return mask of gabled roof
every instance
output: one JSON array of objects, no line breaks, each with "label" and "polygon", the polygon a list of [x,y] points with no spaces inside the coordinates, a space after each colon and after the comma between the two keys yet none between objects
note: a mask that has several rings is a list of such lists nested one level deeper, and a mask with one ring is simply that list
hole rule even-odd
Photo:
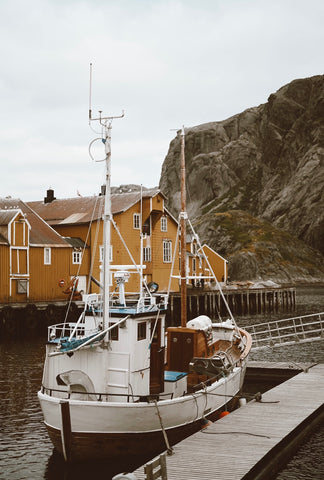
[{"label": "gabled roof", "polygon": [[6,210],[4,217],[8,218],[12,215],[16,215],[18,209],[22,211],[31,228],[30,233],[30,245],[37,246],[47,246],[52,247],[56,246],[61,247],[70,247],[70,245],[56,232],[41,218],[25,203],[19,199],[5,198],[0,198],[0,210]]},{"label": "gabled roof", "polygon": [[19,210],[18,208],[14,208],[16,209],[4,210],[0,209],[0,226],[7,226],[15,217],[18,214]]},{"label": "gabled roof", "polygon": [[[78,197],[63,199],[56,199],[49,203],[45,203],[41,201],[28,202],[29,206],[50,225],[77,224],[89,223],[102,217],[104,209],[104,196],[93,196],[91,197]],[[112,194],[111,201],[112,214],[115,215],[126,211],[141,200],[141,196],[141,192],[132,192],[128,193]],[[143,190],[142,198],[151,198],[159,194],[165,196],[157,189]]]},{"label": "gabled roof", "polygon": [[212,253],[216,255],[220,258],[225,262],[228,263],[228,260],[227,260],[219,254],[209,246],[207,244],[203,244],[205,245],[202,245],[201,249],[199,247],[199,250],[202,250],[209,249]]}]

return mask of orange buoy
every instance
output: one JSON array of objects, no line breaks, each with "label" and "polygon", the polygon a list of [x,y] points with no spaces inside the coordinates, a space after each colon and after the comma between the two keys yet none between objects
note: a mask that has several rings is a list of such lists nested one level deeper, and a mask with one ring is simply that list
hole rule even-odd
[{"label": "orange buoy", "polygon": [[60,287],[64,287],[65,285],[65,281],[66,280],[62,279],[61,280],[60,279],[58,283]]},{"label": "orange buoy", "polygon": [[221,412],[219,418],[222,418],[228,415],[229,415],[230,412],[226,411],[222,411],[224,412]]},{"label": "orange buoy", "polygon": [[200,426],[201,430],[202,430],[212,424],[212,422],[207,419],[203,417],[201,419],[201,428]]}]

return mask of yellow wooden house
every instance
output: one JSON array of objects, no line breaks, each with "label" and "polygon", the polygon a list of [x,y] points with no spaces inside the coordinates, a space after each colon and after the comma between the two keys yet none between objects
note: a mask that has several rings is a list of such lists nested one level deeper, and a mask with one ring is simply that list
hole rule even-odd
[{"label": "yellow wooden house", "polygon": [[228,261],[206,244],[204,244],[198,252],[201,254],[203,250],[204,257],[207,257],[210,266],[216,277],[218,282],[222,282],[226,283],[228,276]]},{"label": "yellow wooden house", "polygon": [[77,270],[73,264],[73,256],[74,248],[68,241],[64,239],[32,210],[27,204],[18,199],[2,198],[0,204],[0,303],[29,302],[67,300],[68,294],[63,292],[68,288],[69,281],[72,276],[77,274]]},{"label": "yellow wooden house", "polygon": [[[126,286],[128,292],[138,292],[140,287],[140,277],[141,265],[143,266],[142,275],[147,284],[151,282],[157,283],[161,292],[168,291],[172,263],[174,258],[173,276],[170,286],[170,291],[179,291],[179,274],[180,268],[179,255],[178,222],[165,207],[165,197],[159,189],[146,189],[141,192],[137,191],[112,194],[111,199],[112,218],[110,259],[111,263],[111,290],[117,289],[117,283],[113,275],[120,270],[130,271],[130,277]],[[28,202],[31,208],[73,247],[73,264],[80,267],[79,271],[70,274],[70,278],[77,273],[79,280],[78,289],[84,293],[99,293],[102,280],[103,252],[103,229],[104,195],[61,199],[55,199],[53,190],[48,190],[44,201]],[[209,287],[210,281],[203,278],[210,275],[209,267],[194,235],[187,236],[187,249],[186,256],[188,283],[195,287]],[[217,260],[219,256],[206,246],[209,259]],[[87,252],[86,263],[82,259]],[[88,250],[83,250],[82,245],[86,245]]]},{"label": "yellow wooden house", "polygon": [[[143,264],[143,276],[147,284],[154,282],[158,284],[160,291],[167,291],[169,283],[171,266],[174,252],[178,258],[178,244],[176,240],[178,226],[177,222],[164,206],[165,196],[157,189],[146,190],[119,194],[113,194],[111,200],[113,217],[111,231],[111,248],[110,252],[111,268],[111,281],[112,289],[116,288],[116,282],[114,278],[114,272],[126,269],[131,273],[127,286],[127,291],[138,292],[140,283],[139,269]],[[85,244],[89,246],[90,264],[87,271],[83,268],[79,275],[79,288],[85,293],[98,292],[101,281],[101,273],[103,261],[103,228],[104,196],[80,197],[64,199],[55,199],[53,190],[49,190],[43,202],[30,202],[29,206],[66,240],[78,238]],[[178,280],[174,278],[171,284],[171,290],[178,290]],[[82,250],[78,260],[82,263]]]}]

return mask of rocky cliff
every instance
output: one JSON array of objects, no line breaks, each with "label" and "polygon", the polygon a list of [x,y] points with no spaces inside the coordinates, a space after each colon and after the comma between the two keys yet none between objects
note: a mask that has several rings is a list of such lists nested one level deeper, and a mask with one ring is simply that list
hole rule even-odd
[{"label": "rocky cliff", "polygon": [[[290,280],[324,279],[324,259],[317,251],[324,253],[324,162],[323,158],[324,144],[323,122],[324,116],[324,75],[295,80],[269,96],[267,103],[254,107],[221,122],[213,122],[185,129],[186,151],[187,208],[190,217],[195,219],[200,237],[229,259],[233,279],[268,277]],[[180,202],[180,131],[172,142],[162,167],[160,187],[169,199],[169,208],[175,213],[179,210]],[[268,233],[267,243],[262,240],[262,250],[252,228],[253,222],[260,222],[259,231],[266,225]],[[227,242],[219,235],[225,233],[218,221],[227,213]],[[228,231],[235,231],[236,242],[230,241]],[[247,246],[241,239],[250,234],[251,241]],[[280,254],[284,245],[285,254]]]}]

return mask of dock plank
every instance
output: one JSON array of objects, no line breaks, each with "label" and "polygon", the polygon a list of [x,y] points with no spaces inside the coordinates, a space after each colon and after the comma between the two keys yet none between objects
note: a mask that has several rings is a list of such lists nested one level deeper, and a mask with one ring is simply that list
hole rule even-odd
[{"label": "dock plank", "polygon": [[[222,418],[202,431],[189,437],[173,447],[173,455],[167,456],[167,480],[193,479],[215,480],[215,471],[219,480],[238,480],[244,478],[254,478],[251,470],[261,465],[265,456],[276,451],[279,445],[286,441],[291,432],[297,432],[298,428],[304,421],[312,416],[323,406],[324,396],[324,364],[309,367],[309,371],[300,373],[283,383],[263,394],[261,402],[253,400],[243,407]],[[143,466],[134,472],[138,480],[145,479]]]}]

